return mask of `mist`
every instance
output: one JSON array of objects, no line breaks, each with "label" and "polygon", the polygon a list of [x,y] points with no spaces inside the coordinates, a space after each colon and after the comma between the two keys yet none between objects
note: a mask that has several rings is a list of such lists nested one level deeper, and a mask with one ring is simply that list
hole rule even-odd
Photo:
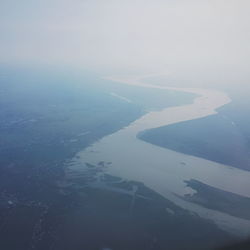
[{"label": "mist", "polygon": [[1,64],[44,65],[50,67],[58,67],[62,66],[81,70],[88,69],[110,73],[133,71],[157,74],[164,74],[190,82],[213,82],[248,83],[250,78],[248,71],[250,52],[249,40],[250,36],[250,21],[249,12],[250,2],[246,0],[164,0],[157,0],[153,1],[145,0],[109,0],[105,1],[97,0],[76,0],[32,1],[2,0],[0,6],[0,29],[1,35],[0,42]]}]

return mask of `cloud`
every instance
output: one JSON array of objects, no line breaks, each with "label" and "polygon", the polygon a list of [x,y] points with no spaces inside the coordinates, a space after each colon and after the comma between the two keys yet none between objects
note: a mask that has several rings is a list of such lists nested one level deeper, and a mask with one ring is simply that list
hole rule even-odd
[{"label": "cloud", "polygon": [[248,14],[250,4],[249,0],[153,0],[108,0],[104,1],[100,0],[72,1],[61,0],[25,1],[3,0],[1,4],[1,28],[0,50],[2,62],[42,63],[54,65],[71,65],[72,67],[116,70],[121,69],[132,69],[158,71],[199,70],[204,71],[204,69],[212,71],[233,68],[239,71],[246,71],[249,65],[250,51],[249,47],[250,31],[250,18]]}]

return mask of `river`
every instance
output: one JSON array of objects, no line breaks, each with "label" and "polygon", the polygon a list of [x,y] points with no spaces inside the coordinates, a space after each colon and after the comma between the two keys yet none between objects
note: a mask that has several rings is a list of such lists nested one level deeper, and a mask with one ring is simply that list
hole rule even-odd
[{"label": "river", "polygon": [[221,228],[230,232],[244,237],[250,234],[250,221],[231,216],[227,214],[213,210],[207,209],[198,205],[180,199],[177,195],[181,196],[194,193],[195,191],[185,185],[185,180],[196,179],[208,185],[243,196],[250,197],[250,172],[242,170],[200,158],[187,155],[153,145],[138,139],[137,134],[144,130],[208,116],[217,113],[216,109],[230,102],[231,101],[227,94],[216,90],[191,88],[173,88],[143,83],[143,77],[131,77],[117,78],[113,77],[108,79],[117,82],[150,88],[158,88],[163,90],[182,91],[197,94],[192,104],[174,107],[170,107],[159,111],[150,112],[143,116],[126,127],[113,134],[108,135],[76,155],[70,165],[71,171],[81,172],[85,167],[85,162],[96,165],[100,162],[109,163],[105,171],[108,174],[130,180],[142,182],[148,187],[152,189],[181,207],[196,213],[201,217],[211,219]]}]

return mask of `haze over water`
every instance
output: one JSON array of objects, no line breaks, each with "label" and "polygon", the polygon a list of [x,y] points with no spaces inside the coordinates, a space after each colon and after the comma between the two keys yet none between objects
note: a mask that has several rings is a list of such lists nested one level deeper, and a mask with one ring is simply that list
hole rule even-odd
[{"label": "haze over water", "polygon": [[[186,194],[191,194],[195,192],[184,183],[185,180],[195,179],[217,188],[244,196],[249,197],[250,183],[250,172],[234,168],[200,158],[186,155],[153,145],[140,140],[136,137],[138,133],[147,129],[154,128],[162,126],[203,117],[216,113],[216,109],[230,102],[230,98],[225,93],[217,91],[201,89],[178,89],[200,95],[189,105],[167,108],[160,111],[148,113],[125,128],[113,134],[107,136],[78,154],[69,168],[77,175],[86,168],[85,163],[96,165],[100,162],[112,163],[105,170],[106,173],[126,179],[142,182],[148,187],[152,189],[181,206],[192,211],[197,212],[200,216],[214,220],[221,227],[235,233],[249,235],[250,221],[244,220],[211,210],[180,200],[175,194],[182,196]],[[144,84],[142,79],[135,78],[129,79],[122,79],[110,78],[124,83],[135,84],[145,87],[178,90],[177,88],[171,88],[154,85],[150,85]],[[232,185],[232,183],[237,183],[241,185]]]}]

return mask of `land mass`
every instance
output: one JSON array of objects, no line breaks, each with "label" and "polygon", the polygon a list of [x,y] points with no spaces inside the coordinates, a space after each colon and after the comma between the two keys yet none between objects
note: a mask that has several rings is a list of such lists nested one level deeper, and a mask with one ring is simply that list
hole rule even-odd
[{"label": "land mass", "polygon": [[[79,151],[107,135],[115,132],[126,126],[150,110],[157,110],[167,106],[174,106],[192,102],[193,95],[185,93],[171,93],[158,90],[145,90],[139,87],[127,86],[118,87],[115,83],[98,83],[95,77],[83,76],[79,79],[75,79],[73,75],[49,73],[42,71],[37,72],[9,69],[0,70],[1,91],[0,93],[1,117],[0,132],[1,139],[0,146],[0,248],[13,250],[26,249],[66,249],[103,249],[107,248],[118,249],[166,249],[166,244],[173,249],[185,248],[187,244],[199,250],[210,232],[214,242],[208,241],[207,248],[223,244],[234,237],[218,228],[214,223],[193,215],[152,192],[141,184],[123,182],[115,183],[117,177],[105,176],[104,180],[106,184],[99,188],[94,187],[96,179],[105,169],[102,162],[97,166],[89,166],[86,176],[81,176],[72,183],[65,181],[65,166],[72,157]],[[197,234],[189,234],[191,225],[197,229],[199,240],[196,240]],[[119,96],[124,96],[132,102],[128,102],[109,93],[115,93]],[[131,190],[134,186],[138,186],[136,196],[131,195]],[[180,232],[182,226],[183,244],[178,240]]]},{"label": "land mass", "polygon": [[203,206],[207,208],[216,210],[238,217],[250,220],[250,198],[241,196],[239,195],[216,188],[203,183],[197,180],[191,179],[193,180],[186,181],[187,186],[192,188],[192,189],[196,190],[196,193],[189,195],[185,195],[184,199],[198,204]]},{"label": "land mass", "polygon": [[235,124],[226,117],[218,114],[202,118],[183,122],[154,129],[144,131],[138,134],[138,138],[150,143],[176,151],[186,154],[191,155],[209,160],[243,169],[250,170],[250,159],[249,154],[250,150],[247,146],[247,141]]}]

